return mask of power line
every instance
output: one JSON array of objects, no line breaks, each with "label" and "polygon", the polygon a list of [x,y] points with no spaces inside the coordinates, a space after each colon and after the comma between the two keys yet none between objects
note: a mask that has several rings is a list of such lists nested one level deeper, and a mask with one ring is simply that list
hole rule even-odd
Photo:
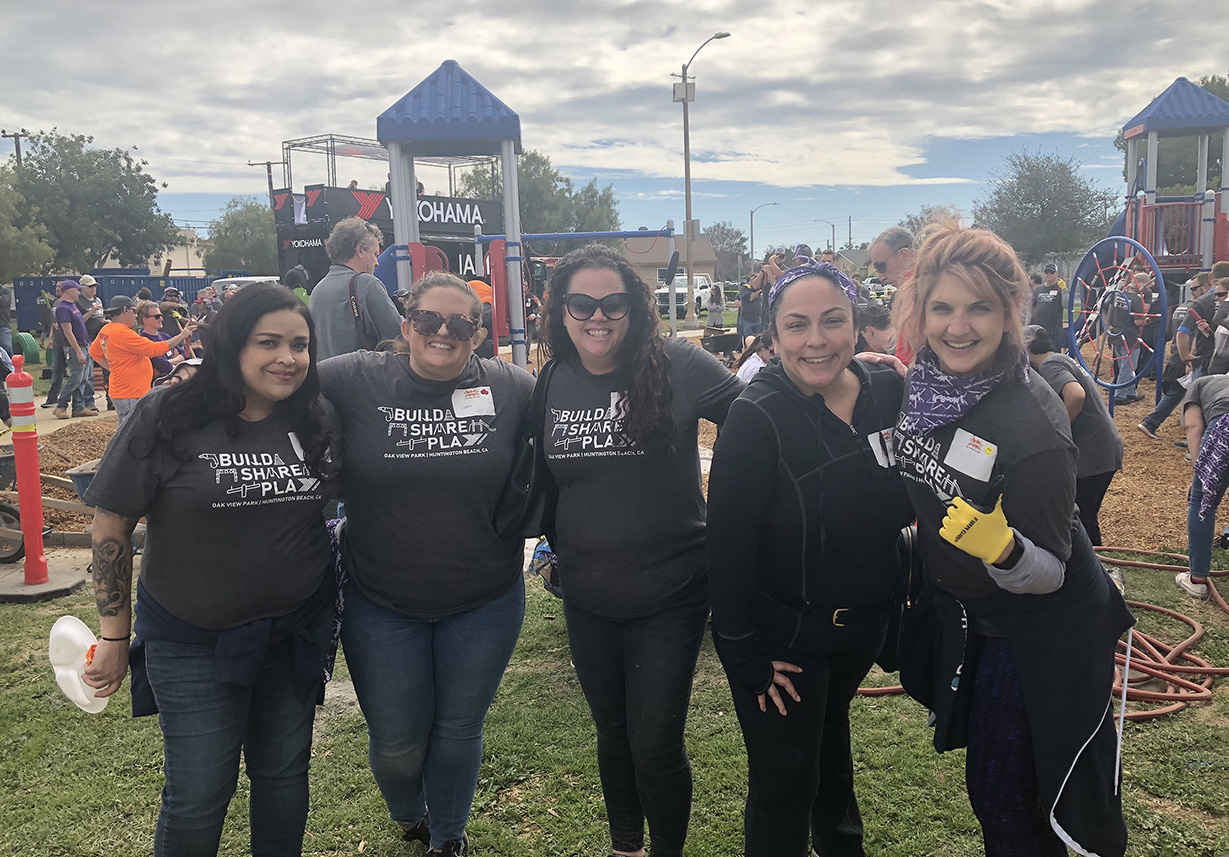
[{"label": "power line", "polygon": [[0,129],[0,138],[13,139],[15,147],[16,165],[19,170],[22,166],[21,137],[29,137],[29,133],[26,129],[22,128],[18,131],[10,133],[5,129]]}]

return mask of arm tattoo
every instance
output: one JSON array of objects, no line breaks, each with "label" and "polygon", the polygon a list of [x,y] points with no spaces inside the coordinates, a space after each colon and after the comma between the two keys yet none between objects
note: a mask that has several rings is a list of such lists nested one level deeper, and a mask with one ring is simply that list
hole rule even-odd
[{"label": "arm tattoo", "polygon": [[128,605],[131,593],[132,559],[129,540],[110,537],[97,542],[93,546],[93,556],[92,571],[98,612],[101,617],[117,616]]}]

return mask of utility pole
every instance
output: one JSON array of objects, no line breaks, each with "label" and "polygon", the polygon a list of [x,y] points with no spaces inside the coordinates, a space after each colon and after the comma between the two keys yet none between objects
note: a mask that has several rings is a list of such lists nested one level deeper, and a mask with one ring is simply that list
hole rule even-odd
[{"label": "utility pole", "polygon": [[21,145],[20,141],[23,136],[28,138],[29,132],[23,128],[19,131],[10,133],[4,129],[0,129],[0,138],[13,139],[15,147],[16,167],[21,170],[22,164],[22,158]]},{"label": "utility pole", "polygon": [[285,165],[285,161],[274,162],[270,161],[260,162],[252,162],[250,161],[246,163],[250,166],[265,166],[267,171],[268,191],[271,211],[274,205],[274,191],[272,173],[272,165]]}]

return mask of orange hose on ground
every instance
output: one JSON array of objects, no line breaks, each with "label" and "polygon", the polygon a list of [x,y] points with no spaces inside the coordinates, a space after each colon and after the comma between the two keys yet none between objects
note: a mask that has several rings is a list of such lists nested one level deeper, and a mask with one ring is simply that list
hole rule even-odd
[{"label": "orange hose on ground", "polygon": [[[1215,666],[1187,651],[1204,636],[1203,627],[1198,621],[1175,610],[1135,601],[1126,601],[1133,610],[1158,613],[1186,624],[1191,628],[1191,634],[1176,644],[1169,643],[1137,630],[1132,634],[1131,673],[1127,680],[1127,701],[1168,702],[1164,707],[1128,712],[1126,720],[1139,721],[1155,719],[1182,710],[1192,702],[1211,699],[1213,681],[1216,676],[1229,676],[1229,668]],[[1187,555],[1105,545],[1096,549],[1099,558],[1104,562],[1118,566],[1184,573],[1190,568]],[[1123,684],[1121,670],[1126,661],[1126,643],[1120,639],[1115,657],[1116,667],[1113,695],[1120,698]],[[1147,556],[1162,556],[1189,564],[1177,565],[1111,558],[1104,555],[1111,552]],[[903,693],[903,687],[896,685],[887,687],[865,687],[858,690],[858,695],[872,697]],[[1209,598],[1229,616],[1229,606],[1210,579]],[[1150,690],[1132,686],[1157,679],[1165,683],[1165,690]],[[1229,576],[1229,571],[1211,571],[1210,577]],[[1201,676],[1203,680],[1193,681],[1182,676]]]}]

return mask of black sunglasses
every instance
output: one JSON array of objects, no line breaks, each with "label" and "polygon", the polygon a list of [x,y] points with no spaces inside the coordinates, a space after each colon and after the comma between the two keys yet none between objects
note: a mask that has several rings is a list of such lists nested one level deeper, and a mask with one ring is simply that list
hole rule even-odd
[{"label": "black sunglasses", "polygon": [[901,247],[891,253],[885,260],[873,263],[873,267],[876,272],[880,274],[886,273],[887,267],[887,260],[890,259],[904,248]]},{"label": "black sunglasses", "polygon": [[570,316],[576,320],[583,321],[591,319],[599,307],[606,320],[619,320],[625,317],[629,312],[631,303],[631,295],[626,292],[616,292],[607,295],[599,300],[582,293],[568,294],[563,298],[563,302]]},{"label": "black sunglasses", "polygon": [[439,330],[441,325],[446,325],[447,335],[455,340],[464,341],[471,339],[479,328],[480,324],[461,314],[456,314],[446,317],[439,313],[434,311],[416,309],[408,312],[408,318],[414,330],[419,334],[425,336],[435,335]]}]

